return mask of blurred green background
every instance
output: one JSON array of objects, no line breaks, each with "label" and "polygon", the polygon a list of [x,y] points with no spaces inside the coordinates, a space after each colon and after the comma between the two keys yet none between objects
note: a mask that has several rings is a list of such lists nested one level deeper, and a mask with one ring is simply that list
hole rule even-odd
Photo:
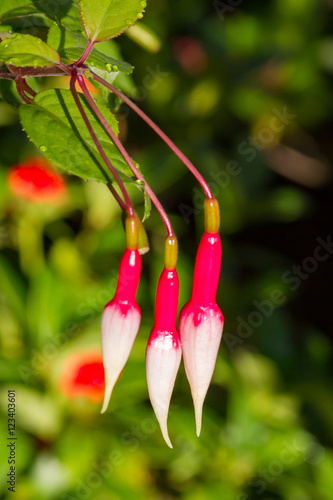
[{"label": "blurred green background", "polygon": [[[148,399],[145,376],[145,347],[152,325],[156,285],[163,263],[164,228],[155,210],[146,223],[152,251],[143,257],[143,272],[138,294],[143,323],[128,362],[116,386],[108,412],[100,416],[101,401],[66,394],[61,381],[71,378],[70,357],[100,350],[100,316],[105,303],[113,297],[119,262],[125,245],[119,209],[104,186],[66,176],[68,193],[61,204],[36,203],[16,197],[8,187],[7,177],[11,167],[38,153],[19,126],[15,100],[12,106],[0,100],[0,245],[1,437],[1,491],[4,498],[12,498],[7,489],[7,390],[16,389],[17,447],[17,492],[19,500],[59,499],[254,500],[331,500],[333,496],[332,341],[331,315],[333,258],[330,246],[332,226],[332,161],[333,91],[331,83],[333,69],[332,2],[328,0],[243,1],[161,0],[149,3],[144,20],[117,41],[124,58],[136,67],[132,78],[120,82],[196,164],[208,180],[221,206],[221,233],[224,252],[218,301],[225,315],[224,335],[213,379],[205,403],[202,435],[196,438],[191,395],[182,365],[177,378],[169,418],[169,433],[175,449],[170,450],[163,441]],[[123,140],[170,214],[179,239],[180,308],[189,299],[195,254],[203,229],[203,197],[195,181],[161,141],[124,105],[118,115]],[[140,191],[131,190],[139,212],[143,212]],[[1,83],[1,92],[4,97],[9,87]]]}]

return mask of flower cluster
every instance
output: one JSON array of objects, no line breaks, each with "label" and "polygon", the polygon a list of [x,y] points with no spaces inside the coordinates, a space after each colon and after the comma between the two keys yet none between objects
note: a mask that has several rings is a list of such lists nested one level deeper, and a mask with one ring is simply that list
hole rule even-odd
[{"label": "flower cluster", "polygon": [[[176,236],[170,235],[166,238],[164,268],[159,279],[156,296],[155,319],[146,352],[146,369],[149,397],[166,443],[172,448],[167,428],[167,419],[171,397],[182,355],[184,360],[186,374],[190,385],[195,411],[197,435],[200,434],[203,404],[213,373],[223,330],[223,315],[216,302],[216,293],[219,280],[222,252],[219,230],[219,208],[217,200],[213,198],[207,199],[205,205],[205,232],[200,242],[195,265],[192,296],[180,313],[179,333],[177,329],[177,317],[179,290],[179,281],[176,268],[178,248]],[[114,297],[105,307],[102,317],[102,349],[105,374],[105,393],[102,413],[106,410],[115,384],[128,358],[140,325],[141,314],[136,298],[141,268],[141,257],[138,251],[138,222],[136,217],[128,217],[126,221],[127,246],[121,261],[116,292]]]},{"label": "flower cluster", "polygon": [[[100,398],[101,384],[105,385],[102,413],[106,411],[115,385],[126,363],[139,330],[141,319],[141,312],[136,300],[141,270],[141,256],[149,250],[149,245],[143,225],[136,214],[128,192],[117,170],[109,159],[100,142],[78,95],[77,85],[113,142],[157,209],[165,225],[168,234],[165,244],[164,268],[159,279],[156,296],[155,319],[146,352],[146,368],[149,397],[166,443],[172,447],[167,428],[167,420],[171,397],[182,356],[194,403],[197,436],[200,434],[203,404],[213,373],[223,330],[223,315],[216,302],[216,293],[219,280],[222,252],[219,233],[220,217],[218,202],[213,196],[209,186],[196,168],[158,126],[123,93],[93,73],[94,79],[105,86],[132,108],[162,139],[182,161],[200,183],[206,195],[205,208],[205,232],[200,242],[195,265],[192,295],[189,301],[181,310],[178,331],[177,320],[179,292],[179,281],[176,268],[178,253],[178,245],[170,220],[157,197],[113,130],[105,119],[88,90],[86,80],[76,66],[71,72],[70,87],[75,102],[93,142],[120,189],[120,195],[112,184],[107,185],[126,216],[126,249],[121,260],[115,297],[105,306],[102,316],[102,350],[104,378],[91,379],[92,370],[101,368],[101,364],[92,363],[73,372],[70,385],[63,384],[63,392],[78,395],[89,394],[93,398]],[[35,202],[61,202],[66,191],[65,183],[57,173],[48,168],[46,160],[33,158],[25,163],[11,168],[8,179],[9,185],[14,194]],[[97,392],[88,392],[97,382]]]},{"label": "flower cluster", "polygon": [[[222,334],[223,316],[216,302],[216,293],[219,277],[222,251],[219,233],[219,208],[209,186],[199,171],[160,127],[120,90],[91,69],[93,61],[88,65],[84,64],[93,53],[95,44],[119,35],[137,20],[142,18],[146,2],[141,0],[139,12],[126,7],[117,14],[117,25],[109,26],[110,16],[94,17],[91,2],[80,2],[80,11],[88,42],[79,58],[68,65],[63,62],[59,53],[35,37],[35,44],[40,44],[40,59],[45,59],[45,49],[53,53],[40,68],[37,61],[32,68],[18,56],[12,57],[16,50],[20,50],[24,37],[29,36],[30,45],[34,37],[17,33],[0,44],[3,50],[11,44],[4,61],[8,67],[0,76],[14,81],[18,94],[25,104],[26,111],[38,102],[37,92],[27,84],[26,76],[69,76],[69,90],[67,94],[71,103],[65,114],[71,128],[80,138],[80,152],[83,146],[92,160],[97,152],[111,176],[103,175],[103,179],[122,210],[127,214],[126,227],[127,246],[120,265],[118,282],[115,296],[105,307],[102,317],[102,349],[105,378],[105,389],[102,413],[106,410],[115,384],[128,358],[140,325],[141,312],[136,300],[141,268],[141,256],[148,251],[149,247],[143,227],[136,215],[129,193],[124,183],[130,180],[121,167],[117,153],[118,167],[114,165],[105,147],[108,142],[100,140],[100,127],[104,130],[150,201],[154,204],[165,225],[167,233],[164,268],[158,283],[154,325],[148,342],[146,358],[148,390],[152,405],[167,444],[172,448],[167,429],[167,419],[170,401],[182,354],[194,402],[197,432],[198,436],[201,428],[202,407],[213,372]],[[116,132],[100,109],[99,102],[93,98],[92,93],[101,93],[101,85],[126,104],[155,132],[176,155],[196,178],[206,195],[205,210],[205,233],[200,243],[195,266],[192,296],[181,312],[178,332],[177,321],[179,282],[176,268],[177,258],[177,241],[170,221],[162,205],[122,143]],[[60,176],[47,168],[47,164],[37,158],[23,165],[19,165],[12,169],[8,179],[10,188],[14,194],[33,202],[61,204],[67,189]],[[189,73],[189,60],[196,65],[196,73],[202,71],[206,63],[204,50],[190,38],[184,38],[176,44],[177,57],[184,69]],[[60,145],[56,148],[38,144],[40,139],[34,141],[46,157],[71,173],[65,160],[58,161]],[[82,166],[77,175],[100,180],[100,167],[96,165],[87,171]],[[82,120],[78,128],[73,126],[72,99]],[[73,386],[77,388],[85,385],[86,378],[80,373]],[[117,73],[119,68],[108,63],[106,69]],[[90,140],[80,134],[83,123]],[[30,128],[31,119],[25,119],[25,128]],[[65,99],[61,100],[61,109],[65,109]],[[99,176],[91,175],[97,167]],[[63,151],[69,148],[66,138]],[[91,84],[91,79],[97,84],[97,88]],[[15,66],[23,62],[23,66]]]}]

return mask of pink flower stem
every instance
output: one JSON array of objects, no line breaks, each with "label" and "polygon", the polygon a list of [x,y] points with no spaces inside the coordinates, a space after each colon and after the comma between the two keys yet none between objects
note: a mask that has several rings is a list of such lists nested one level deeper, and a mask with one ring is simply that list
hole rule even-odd
[{"label": "pink flower stem", "polygon": [[33,102],[33,98],[37,95],[35,91],[29,86],[24,78],[20,77],[16,77],[15,82],[18,93],[22,100],[27,104],[32,104]]},{"label": "pink flower stem", "polygon": [[35,97],[37,94],[28,84],[24,78],[18,77],[17,77],[15,81],[16,81],[16,85],[29,94],[33,97]]},{"label": "pink flower stem", "polygon": [[157,124],[140,109],[135,103],[119,90],[117,88],[105,81],[92,71],[91,73],[96,81],[108,88],[109,90],[119,97],[142,118],[161,138],[178,157],[191,172],[195,177],[198,181],[202,187],[208,199],[212,199],[213,195],[209,186],[203,177],[197,169],[192,163],[184,154],[163,131],[159,128]]},{"label": "pink flower stem", "polygon": [[[72,68],[71,68],[66,65],[61,61],[55,68],[59,67],[60,68],[62,69],[65,74],[68,73],[66,74],[72,75]],[[61,72],[60,75],[58,76],[61,76]]]},{"label": "pink flower stem", "polygon": [[107,132],[114,143],[124,158],[128,165],[131,169],[136,177],[144,183],[146,191],[154,204],[160,215],[166,227],[169,236],[173,236],[174,234],[170,221],[164,209],[159,201],[157,197],[146,181],[144,177],[138,169],[122,144],[98,108],[92,97],[91,97],[89,92],[82,77],[83,76],[78,76],[78,81],[81,88],[86,98]]},{"label": "pink flower stem", "polygon": [[81,65],[86,61],[94,47],[94,43],[96,42],[90,41],[89,42],[87,46],[81,56],[78,60],[76,64],[80,66]]},{"label": "pink flower stem", "polygon": [[127,207],[125,203],[121,198],[117,191],[115,190],[114,186],[110,183],[106,185],[118,203],[120,207],[123,211],[127,211]]},{"label": "pink flower stem", "polygon": [[[131,200],[125,187],[124,184],[115,168],[112,164],[108,158],[97,137],[85,112],[80,100],[77,92],[75,88],[75,84],[77,77],[76,72],[73,72],[70,83],[70,87],[73,97],[81,115],[95,144],[97,148],[105,163],[109,169],[119,186],[121,190],[125,200],[127,207],[129,216],[134,216],[135,215]],[[90,95],[88,91],[89,97]]]}]

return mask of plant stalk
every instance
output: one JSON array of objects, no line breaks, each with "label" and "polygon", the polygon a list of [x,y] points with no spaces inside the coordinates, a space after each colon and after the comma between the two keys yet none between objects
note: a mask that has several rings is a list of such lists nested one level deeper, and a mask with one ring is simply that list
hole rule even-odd
[{"label": "plant stalk", "polygon": [[89,41],[89,42],[82,55],[81,56],[78,60],[76,64],[79,66],[83,65],[89,56],[94,47],[95,42]]},{"label": "plant stalk", "polygon": [[186,156],[160,128],[155,122],[138,107],[135,103],[119,90],[117,88],[105,81],[92,71],[91,72],[94,79],[106,87],[112,92],[119,97],[149,125],[161,138],[178,157],[191,172],[195,177],[198,181],[202,187],[208,199],[214,198],[210,188],[208,184],[198,170]]},{"label": "plant stalk", "polygon": [[147,182],[144,177],[138,169],[122,144],[100,111],[90,94],[88,90],[82,77],[78,75],[78,81],[81,88],[86,98],[112,140],[118,149],[133,172],[136,177],[144,183],[146,191],[154,204],[160,215],[166,227],[169,236],[173,236],[174,234],[171,223],[163,207],[159,201],[157,197]]},{"label": "plant stalk", "polygon": [[[93,140],[95,145],[103,159],[119,186],[121,190],[125,200],[129,216],[135,216],[133,206],[128,193],[117,171],[108,158],[97,137],[87,116],[82,105],[77,92],[75,88],[75,84],[77,77],[76,72],[73,72],[70,83],[70,87],[73,97],[81,115]],[[89,97],[90,95],[88,91]]]},{"label": "plant stalk", "polygon": [[118,193],[115,189],[113,185],[110,183],[108,183],[107,186],[111,193],[114,197],[118,203],[120,207],[123,211],[127,211],[127,207],[125,203],[121,198]]}]

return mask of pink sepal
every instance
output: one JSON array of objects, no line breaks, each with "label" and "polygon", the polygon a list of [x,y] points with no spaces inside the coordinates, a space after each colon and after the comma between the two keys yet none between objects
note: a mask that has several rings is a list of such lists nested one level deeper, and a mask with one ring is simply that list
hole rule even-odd
[{"label": "pink sepal", "polygon": [[102,414],[106,410],[115,384],[128,358],[140,326],[141,316],[141,311],[135,300],[137,290],[141,271],[141,258],[137,250],[130,250],[126,249],[121,261],[116,292],[114,297],[105,307],[102,316],[101,330],[102,336],[102,346],[103,362],[105,374],[105,390],[103,406],[101,412]]},{"label": "pink sepal", "polygon": [[156,297],[155,316],[155,320],[154,327],[149,339],[146,354],[146,367],[147,381],[149,396],[163,436],[169,447],[172,447],[167,428],[167,420],[170,402],[175,381],[181,359],[181,350],[179,334],[176,328],[177,311],[178,307],[179,283],[177,272],[175,269],[171,270],[164,269],[161,274],[158,285]]}]

